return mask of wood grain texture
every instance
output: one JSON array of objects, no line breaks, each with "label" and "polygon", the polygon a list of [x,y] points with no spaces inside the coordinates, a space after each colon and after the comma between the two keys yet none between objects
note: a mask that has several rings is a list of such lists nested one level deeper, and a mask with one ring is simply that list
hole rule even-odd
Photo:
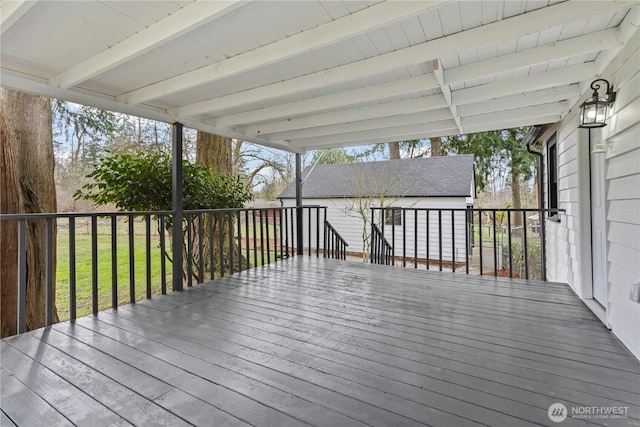
[{"label": "wood grain texture", "polygon": [[640,425],[640,364],[597,320],[566,285],[415,270],[306,257],[297,257],[213,281],[180,292],[128,305],[4,340],[1,345],[3,418],[19,426],[47,422],[33,414],[54,414],[70,424],[82,425],[86,415],[94,410],[97,426],[110,422],[152,425],[289,426],[393,426],[550,425],[547,410],[552,403],[562,402],[567,406],[628,406],[628,418],[621,420],[567,418],[562,425]]}]

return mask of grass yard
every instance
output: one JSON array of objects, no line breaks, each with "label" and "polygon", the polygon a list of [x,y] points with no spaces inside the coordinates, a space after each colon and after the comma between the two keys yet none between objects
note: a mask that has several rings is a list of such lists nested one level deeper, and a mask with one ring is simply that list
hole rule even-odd
[{"label": "grass yard", "polygon": [[[92,301],[91,293],[92,272],[91,236],[88,228],[76,227],[76,288],[77,316],[83,316],[91,313]],[[111,306],[112,296],[112,275],[111,230],[109,225],[101,223],[98,228],[98,259],[98,302],[100,310]],[[60,319],[66,321],[69,317],[70,285],[69,242],[68,229],[58,230],[56,281],[56,304]],[[118,304],[130,303],[129,250],[129,244],[127,231],[128,223],[118,223],[117,254],[117,288]],[[147,281],[145,223],[136,221],[134,242],[135,300],[145,299],[146,294]],[[151,295],[161,294],[161,276],[159,234],[152,223],[151,258]],[[167,280],[169,291],[171,287],[171,263],[167,260]],[[166,241],[169,246],[168,237]]]},{"label": "grass yard", "polygon": [[[90,227],[88,223],[76,223],[76,313],[79,318],[92,312],[92,256]],[[98,220],[97,247],[97,269],[98,301],[99,311],[111,307],[112,301],[112,277],[111,230],[110,221],[102,218]],[[57,241],[56,288],[56,305],[60,321],[68,320],[70,316],[70,273],[69,250],[69,228],[62,226],[58,228]],[[129,243],[127,222],[119,221],[117,227],[116,289],[118,305],[131,302],[130,291]],[[136,220],[134,227],[134,301],[145,299],[147,294],[146,250],[146,233],[144,220]],[[151,222],[151,270],[150,284],[152,296],[160,294],[162,282],[160,240],[156,224]],[[271,251],[257,249],[257,253],[254,257],[253,242],[249,254],[249,260],[252,265],[267,264],[268,258],[272,262],[276,261],[276,255],[281,256],[279,246],[277,254],[273,250],[274,226],[269,224],[269,236],[271,240]],[[172,272],[172,263],[166,259],[166,274],[167,292],[171,292]],[[242,244],[243,255],[247,256],[246,239],[243,235]],[[166,235],[165,243],[170,256],[170,237]],[[249,238],[253,238],[252,224],[249,229]],[[257,240],[260,241],[260,233],[257,229]],[[260,256],[264,252],[264,263]],[[266,240],[266,229],[263,236]],[[246,231],[243,225],[242,232]]]}]

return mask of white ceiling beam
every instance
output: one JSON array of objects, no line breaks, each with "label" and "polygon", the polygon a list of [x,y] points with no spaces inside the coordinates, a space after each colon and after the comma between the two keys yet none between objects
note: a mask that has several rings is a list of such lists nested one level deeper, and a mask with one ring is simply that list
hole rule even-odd
[{"label": "white ceiling beam", "polygon": [[297,143],[291,147],[297,151],[306,152],[311,150],[344,147],[350,147],[398,141],[404,141],[425,139],[444,136],[457,135],[458,130],[453,121],[451,121],[452,125],[451,129],[446,129],[428,132],[421,131],[414,133],[398,133],[391,136],[381,137],[377,138],[355,139],[347,141],[339,142],[334,141],[319,143],[308,142],[306,146],[304,143]]},{"label": "white ceiling beam", "polygon": [[183,91],[241,73],[256,69],[305,53],[336,43],[374,29],[379,28],[439,6],[446,1],[428,1],[426,2],[383,2],[311,29],[227,59],[122,95],[117,100],[131,104],[136,104]]},{"label": "white ceiling beam", "polygon": [[449,69],[444,71],[444,80],[447,85],[464,81],[485,77],[497,73],[549,62],[555,60],[590,53],[623,45],[622,34],[615,28],[605,30],[524,50],[509,54]]},{"label": "white ceiling beam", "polygon": [[463,128],[461,124],[460,117],[456,106],[452,102],[452,92],[449,85],[445,83],[443,67],[439,59],[435,59],[437,60],[433,60],[433,71],[436,78],[446,101],[450,110],[450,112],[457,125],[460,134],[464,134]]},{"label": "white ceiling beam", "polygon": [[315,144],[330,144],[334,143],[341,144],[359,140],[365,140],[377,138],[384,138],[390,141],[401,141],[403,135],[412,134],[434,132],[456,128],[455,120],[450,119],[433,122],[421,123],[405,126],[398,126],[381,129],[374,129],[363,131],[345,133],[337,135],[329,135],[310,138],[291,139],[289,141],[292,146],[311,146]]},{"label": "white ceiling beam", "polygon": [[257,100],[275,99],[302,92],[334,85],[404,67],[431,61],[445,55],[458,52],[462,45],[467,49],[501,41],[564,24],[583,20],[592,16],[635,5],[633,1],[619,2],[561,2],[539,9],[492,23],[384,54],[325,70],[216,98],[181,107],[189,116],[209,113],[214,114],[224,108],[246,107]]},{"label": "white ceiling beam", "polygon": [[[175,117],[170,116],[163,110],[150,107],[131,106],[119,103],[112,97],[78,88],[70,89],[57,88],[49,85],[45,80],[29,75],[25,75],[1,68],[0,73],[0,79],[2,87],[54,98],[111,111],[116,111],[122,113],[167,123],[173,123],[177,121]],[[273,148],[289,151],[294,151],[288,142],[271,140],[243,135],[228,129],[215,127],[198,120],[187,119],[180,121],[185,127],[231,138],[239,139]]]},{"label": "white ceiling beam", "polygon": [[502,111],[511,109],[556,102],[568,100],[569,101],[576,101],[581,96],[579,85],[573,84],[571,85],[551,88],[533,92],[523,93],[476,103],[462,105],[458,106],[458,112],[462,117],[473,115],[482,114],[487,112]]},{"label": "white ceiling beam", "polygon": [[569,103],[564,101],[554,103],[539,105],[502,111],[463,117],[462,121],[465,127],[473,128],[481,126],[485,124],[491,124],[500,126],[501,122],[512,122],[518,120],[549,116],[555,114],[559,118],[563,112],[566,112],[570,107]]},{"label": "white ceiling beam", "polygon": [[19,21],[21,17],[25,15],[37,2],[35,1],[26,1],[16,0],[14,1],[3,1],[0,5],[0,34],[3,34]]},{"label": "white ceiling beam", "polygon": [[457,105],[467,104],[516,94],[529,92],[542,89],[574,83],[596,76],[597,72],[595,63],[592,62],[534,74],[507,80],[503,80],[493,83],[476,86],[471,88],[458,90],[453,92],[453,103]]},{"label": "white ceiling beam", "polygon": [[[618,30],[620,31],[623,42],[623,46],[621,46],[601,52],[596,59],[596,65],[598,66],[599,74],[601,74],[606,68],[618,55],[623,49],[625,45],[632,44],[633,46],[633,38],[638,34],[640,34],[640,4],[639,4],[629,10],[623,21],[619,25]],[[636,41],[634,46],[638,46],[638,42]]]},{"label": "white ceiling beam", "polygon": [[[433,74],[426,74],[402,80],[363,88],[286,104],[290,107],[287,113],[282,112],[280,116],[270,116],[260,120],[259,114],[254,114],[250,111],[246,113],[238,113],[211,120],[216,123],[222,123],[226,126],[231,126],[235,124],[265,121],[280,117],[300,115],[306,112],[317,111],[328,108],[337,108],[341,106],[352,105],[359,102],[363,102],[430,89],[437,88],[438,84]],[[246,107],[264,98],[243,97],[241,101],[238,96],[250,91],[218,98],[214,101],[206,101],[168,110],[172,114],[180,117],[197,115],[204,113],[214,114],[231,108]],[[245,114],[251,117],[257,117],[258,119],[241,118]],[[257,111],[272,110],[269,108],[265,108]],[[309,109],[307,104],[311,104],[313,108]],[[272,107],[274,111],[280,107]],[[233,100],[241,102],[234,104]]]},{"label": "white ceiling beam", "polygon": [[[507,129],[516,127],[520,127],[556,123],[562,119],[562,115],[552,114],[551,115],[534,117],[528,117],[517,119],[510,121],[504,121],[500,122],[500,129]],[[477,126],[469,126],[466,128],[467,134],[491,131],[496,130],[496,123],[485,123]]]},{"label": "white ceiling beam", "polygon": [[174,13],[126,39],[57,75],[49,80],[51,85],[63,88],[69,88],[118,66],[123,63],[141,55],[159,46],[179,37],[200,26],[219,18],[243,5],[247,0],[233,1],[206,1],[200,0],[182,8]]},{"label": "white ceiling beam", "polygon": [[281,132],[265,135],[261,135],[261,137],[269,140],[273,139],[278,140],[287,140],[318,137],[329,135],[334,135],[351,132],[362,131],[373,129],[382,129],[390,127],[406,126],[449,119],[451,119],[451,114],[448,108],[438,109],[427,114],[422,112],[364,120],[355,122],[323,126],[305,129]]},{"label": "white ceiling beam", "polygon": [[[229,127],[239,124],[257,123],[272,120],[298,116],[330,109],[338,109],[366,102],[378,101],[384,99],[418,92],[438,87],[433,74],[426,74],[410,78],[333,94],[312,98],[266,108],[233,114],[206,121],[214,126]],[[181,109],[168,111],[172,115],[180,116],[184,114]]]},{"label": "white ceiling beam", "polygon": [[429,111],[448,107],[441,93],[429,96],[390,102],[324,113],[259,124],[245,127],[237,127],[236,131],[242,133],[256,136],[329,125],[398,115]]}]

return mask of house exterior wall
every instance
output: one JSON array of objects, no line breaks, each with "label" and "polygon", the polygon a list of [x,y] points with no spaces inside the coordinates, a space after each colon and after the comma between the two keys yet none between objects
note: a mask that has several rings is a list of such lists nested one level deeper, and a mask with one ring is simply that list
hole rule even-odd
[{"label": "house exterior wall", "polygon": [[[640,34],[638,32],[606,68],[600,77],[608,80],[614,85],[617,95],[607,127],[591,130],[591,137],[613,143],[605,155],[606,249],[607,304],[604,308],[604,321],[613,333],[640,359],[640,304],[629,300],[630,284],[640,282],[640,72]],[[547,221],[547,279],[568,283],[580,297],[592,308],[596,304],[592,297],[590,169],[589,130],[579,128],[579,109],[582,99],[565,119],[554,127],[557,135],[559,173],[558,177],[559,197],[559,208],[566,209],[566,215],[562,215],[559,223]]]},{"label": "house exterior wall", "polygon": [[[327,207],[327,214],[326,218],[347,242],[349,246],[346,251],[353,253],[363,253],[363,233],[368,236],[371,232],[370,225],[365,226],[363,220],[359,214],[353,211],[354,199],[332,198],[330,199],[303,199],[303,205],[318,205]],[[438,213],[432,211],[429,215],[430,238],[429,243],[429,253],[431,259],[438,260],[441,255],[444,261],[451,261],[453,252],[456,254],[456,261],[465,262],[465,217],[464,212],[455,212],[452,231],[451,212],[443,212],[442,221],[442,254],[440,254],[438,231]],[[418,258],[426,258],[427,251],[426,236],[426,212],[418,212],[417,227],[414,212],[407,212],[404,221],[404,231],[407,244],[406,252],[407,256],[414,257],[414,229],[418,230],[417,237],[418,243]],[[416,198],[406,197],[395,201],[391,206],[420,209],[465,209],[469,198],[461,197],[448,197]],[[399,257],[404,253],[403,240],[403,225],[384,225],[384,232],[387,239],[391,242],[395,235],[395,255]],[[295,200],[289,199],[284,199],[282,204],[287,207],[295,206]],[[307,226],[305,222],[305,242],[309,241]],[[371,217],[371,211],[367,208],[367,215],[369,222]],[[312,244],[316,241],[315,236],[311,236]],[[314,223],[311,229],[315,229]]]}]

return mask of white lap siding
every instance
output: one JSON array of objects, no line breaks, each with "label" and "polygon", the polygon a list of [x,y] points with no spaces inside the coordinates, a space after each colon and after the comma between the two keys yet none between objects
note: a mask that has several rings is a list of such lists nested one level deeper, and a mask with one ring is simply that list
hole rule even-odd
[{"label": "white lap siding", "polygon": [[[607,126],[599,130],[592,130],[592,137],[599,131],[603,140],[612,143],[605,157],[607,285],[606,323],[617,337],[640,359],[640,304],[629,300],[630,285],[640,281],[640,67],[640,33],[636,33],[634,37],[599,77],[607,79],[614,85],[617,96]],[[559,180],[559,207],[566,210],[566,215],[561,215],[561,223],[547,221],[547,272],[549,280],[567,282],[582,298],[591,299],[591,229],[589,165],[588,130],[578,128],[578,113],[581,100],[564,120],[556,126],[558,150]]]},{"label": "white lap siding", "polygon": [[[353,199],[335,198],[328,199],[303,199],[303,205],[318,205],[327,207],[327,219],[349,245],[347,251],[354,254],[361,254],[364,247],[364,238],[371,234],[371,210],[367,211],[367,226],[361,216],[353,210]],[[431,210],[429,214],[429,253],[431,259],[436,260],[441,256],[444,261],[451,261],[454,252],[457,262],[464,262],[465,250],[465,216],[463,211],[455,213],[453,231],[451,225],[451,211],[442,211],[442,251],[440,255],[438,219],[438,211]],[[415,257],[414,237],[418,241],[418,247],[417,258],[426,259],[427,240],[426,235],[426,211],[418,211],[417,229],[413,211],[407,211],[403,220],[404,225],[384,225],[384,232],[387,239],[394,242],[395,256],[402,257],[404,253],[408,257]],[[395,201],[394,206],[415,209],[464,209],[466,205],[466,198],[462,197],[411,198],[407,197]],[[305,242],[309,242],[307,219],[305,218],[304,238]],[[283,206],[295,206],[295,200],[286,199]],[[312,246],[316,245],[316,237],[312,234],[311,239]],[[406,250],[403,244],[403,238],[407,241]],[[312,230],[315,230],[315,223],[312,223]]]}]

